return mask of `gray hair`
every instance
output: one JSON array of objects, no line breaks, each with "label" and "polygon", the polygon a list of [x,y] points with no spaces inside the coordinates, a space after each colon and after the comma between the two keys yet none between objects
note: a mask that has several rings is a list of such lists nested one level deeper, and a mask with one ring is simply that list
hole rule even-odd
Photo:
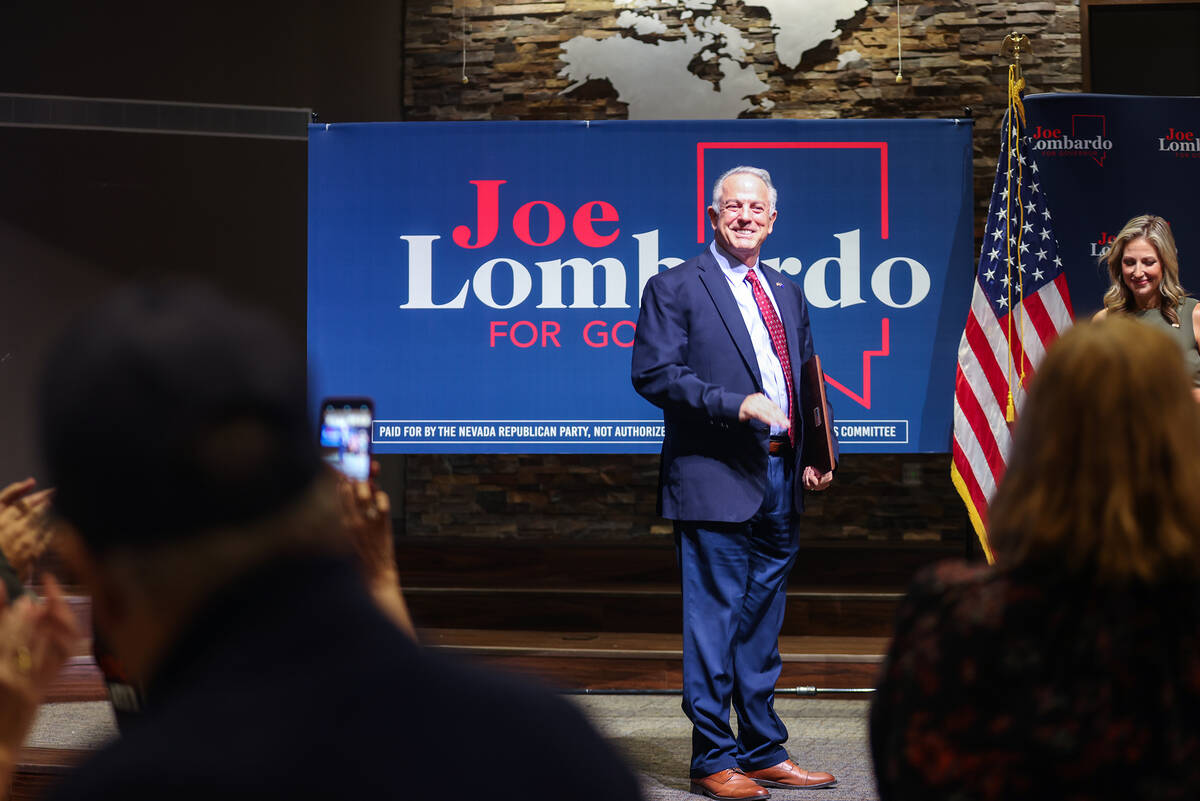
[{"label": "gray hair", "polygon": [[768,212],[775,212],[778,193],[772,182],[769,172],[764,169],[750,166],[738,166],[724,172],[715,182],[712,194],[712,209],[719,213],[722,199],[723,183],[730,177],[740,174],[746,174],[758,178],[764,183],[768,190],[769,205]]}]

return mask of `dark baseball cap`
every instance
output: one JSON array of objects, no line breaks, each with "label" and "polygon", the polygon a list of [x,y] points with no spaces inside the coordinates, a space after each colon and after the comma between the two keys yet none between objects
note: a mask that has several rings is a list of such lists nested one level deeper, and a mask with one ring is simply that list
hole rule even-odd
[{"label": "dark baseball cap", "polygon": [[127,286],[108,297],[71,324],[50,351],[39,388],[39,433],[56,513],[76,526],[89,546],[100,552],[116,546],[149,546],[195,535],[214,528],[250,522],[276,511],[306,490],[320,470],[313,423],[308,411],[306,365],[302,348],[273,320],[196,283]]}]

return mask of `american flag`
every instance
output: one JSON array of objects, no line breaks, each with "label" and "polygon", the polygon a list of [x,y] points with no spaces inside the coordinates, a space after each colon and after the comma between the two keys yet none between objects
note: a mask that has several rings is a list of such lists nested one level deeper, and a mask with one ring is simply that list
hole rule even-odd
[{"label": "american flag", "polygon": [[1001,127],[1001,148],[968,319],[959,345],[955,392],[951,477],[963,500],[989,562],[994,559],[987,539],[987,508],[1004,473],[1011,444],[1010,426],[1023,402],[1026,387],[1050,342],[1072,324],[1073,316],[1063,268],[1029,138],[1024,133],[1024,115],[1018,94],[1011,90],[1012,101]]}]

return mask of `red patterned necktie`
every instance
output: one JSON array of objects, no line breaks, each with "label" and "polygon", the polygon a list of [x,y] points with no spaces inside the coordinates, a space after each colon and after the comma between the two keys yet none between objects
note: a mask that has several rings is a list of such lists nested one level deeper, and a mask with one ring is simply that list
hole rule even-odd
[{"label": "red patterned necktie", "polygon": [[769,333],[772,344],[783,371],[788,396],[789,418],[791,422],[788,432],[790,443],[795,447],[795,397],[793,391],[793,380],[784,327],[771,301],[768,297],[756,274],[751,270],[746,273],[745,280],[751,287],[755,301]]}]

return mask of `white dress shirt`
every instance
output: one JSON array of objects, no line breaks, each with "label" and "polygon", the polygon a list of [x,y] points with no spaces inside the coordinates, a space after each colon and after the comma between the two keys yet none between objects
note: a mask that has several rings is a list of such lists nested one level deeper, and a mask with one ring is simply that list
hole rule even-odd
[{"label": "white dress shirt", "polygon": [[[778,306],[758,262],[752,268],[731,258],[714,241],[710,243],[710,250],[728,281],[750,336],[764,387],[764,394],[780,408],[790,420],[790,400],[782,367],[774,349],[769,332],[763,319],[751,287],[746,281],[746,274],[753,269],[781,320]],[[772,427],[771,435],[784,434],[786,430]]]}]

